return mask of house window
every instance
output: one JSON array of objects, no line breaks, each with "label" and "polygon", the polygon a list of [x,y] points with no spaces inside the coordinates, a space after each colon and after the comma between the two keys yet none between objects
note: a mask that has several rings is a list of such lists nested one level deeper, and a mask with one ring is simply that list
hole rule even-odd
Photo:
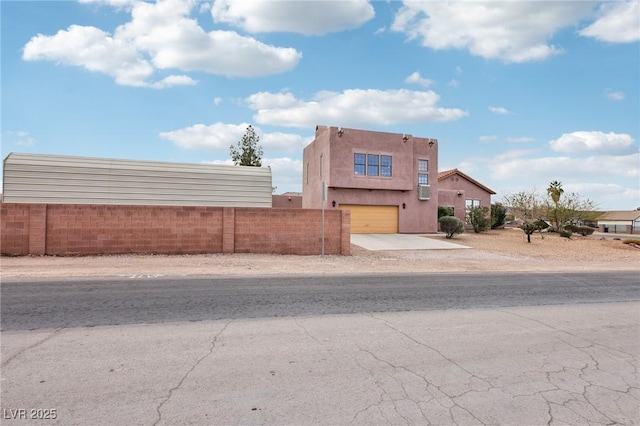
[{"label": "house window", "polygon": [[323,156],[321,153],[320,160],[320,177],[322,177],[323,173]]},{"label": "house window", "polygon": [[306,168],[306,183],[309,184],[309,163],[307,163]]},{"label": "house window", "polygon": [[387,177],[391,177],[392,175],[392,157],[387,155],[381,155],[380,158],[380,176]]},{"label": "house window", "polygon": [[361,176],[373,176],[392,177],[392,156],[388,155],[369,154],[361,153],[354,153],[354,174]]},{"label": "house window", "polygon": [[465,205],[467,216],[472,208],[480,207],[480,200],[476,199],[466,199],[465,201]]},{"label": "house window", "polygon": [[367,175],[372,176],[378,176],[379,174],[379,156],[370,154],[368,155],[367,156]]},{"label": "house window", "polygon": [[357,175],[366,175],[366,155],[362,153],[355,153],[354,158],[354,174]]},{"label": "house window", "polygon": [[418,162],[418,184],[421,185],[428,185],[428,160],[419,159]]}]

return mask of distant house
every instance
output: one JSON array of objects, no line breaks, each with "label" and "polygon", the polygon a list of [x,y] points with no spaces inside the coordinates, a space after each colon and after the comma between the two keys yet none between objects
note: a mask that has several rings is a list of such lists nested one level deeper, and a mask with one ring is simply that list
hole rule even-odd
[{"label": "distant house", "polygon": [[601,232],[614,233],[640,234],[640,210],[635,210],[633,211],[609,211],[597,218],[597,223],[598,227]]},{"label": "distant house", "polygon": [[303,150],[303,208],[347,209],[351,211],[351,233],[437,233],[438,144],[436,139],[417,137],[407,134],[388,133],[335,127],[316,126],[315,139]]},{"label": "distant house", "polygon": [[272,208],[289,208],[302,209],[302,193],[298,192],[286,192],[282,194],[274,194],[272,197]]},{"label": "distant house", "polygon": [[491,196],[497,193],[456,168],[449,170],[443,171],[438,174],[438,205],[451,208],[455,211],[453,215],[464,222],[470,209],[474,207],[486,207],[491,208]]}]

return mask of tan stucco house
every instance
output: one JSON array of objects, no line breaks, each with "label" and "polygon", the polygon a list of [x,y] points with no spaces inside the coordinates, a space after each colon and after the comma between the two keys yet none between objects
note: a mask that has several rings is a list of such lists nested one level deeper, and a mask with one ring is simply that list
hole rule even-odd
[{"label": "tan stucco house", "polygon": [[444,171],[438,173],[438,205],[446,207],[453,208],[455,217],[456,217],[464,222],[470,209],[474,207],[486,207],[491,208],[491,196],[497,193],[456,168]]}]

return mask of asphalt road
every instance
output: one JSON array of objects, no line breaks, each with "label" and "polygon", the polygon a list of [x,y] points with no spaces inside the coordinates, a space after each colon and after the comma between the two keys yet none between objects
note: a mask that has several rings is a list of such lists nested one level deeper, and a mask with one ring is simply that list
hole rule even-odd
[{"label": "asphalt road", "polygon": [[640,301],[640,285],[637,272],[590,272],[586,273],[547,273],[445,274],[364,276],[322,276],[215,279],[203,278],[96,280],[54,282],[3,282],[0,295],[2,331],[50,329],[110,325],[155,324],[171,322],[341,314],[529,306],[629,301]]}]

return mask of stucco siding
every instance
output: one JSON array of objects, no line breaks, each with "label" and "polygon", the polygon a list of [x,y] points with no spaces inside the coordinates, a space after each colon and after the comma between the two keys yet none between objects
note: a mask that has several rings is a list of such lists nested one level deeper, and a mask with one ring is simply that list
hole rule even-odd
[{"label": "stucco siding", "polygon": [[272,202],[271,171],[267,168],[128,160],[66,156],[11,153],[4,161],[3,180],[3,201],[9,203],[90,204],[204,206],[271,207]]},{"label": "stucco siding", "polygon": [[[335,209],[344,204],[375,206],[398,206],[398,231],[402,233],[426,233],[437,232],[438,148],[436,139],[419,138],[407,135],[335,127],[317,126],[315,140],[304,149],[303,196],[303,208],[322,208],[322,181],[326,182],[327,187],[325,209]],[[391,177],[377,175],[356,175],[354,168],[355,153],[391,156]],[[428,160],[428,183],[431,195],[430,200],[418,200],[418,164],[419,160]],[[322,174],[320,167],[322,158]]]},{"label": "stucco siding", "polygon": [[[460,198],[464,200],[480,200],[480,204],[481,206],[490,208],[491,204],[491,194],[463,177],[456,174],[448,177],[439,181],[439,190],[448,190],[457,194],[459,191],[461,194]],[[441,202],[438,203],[441,205],[446,205]]]}]

